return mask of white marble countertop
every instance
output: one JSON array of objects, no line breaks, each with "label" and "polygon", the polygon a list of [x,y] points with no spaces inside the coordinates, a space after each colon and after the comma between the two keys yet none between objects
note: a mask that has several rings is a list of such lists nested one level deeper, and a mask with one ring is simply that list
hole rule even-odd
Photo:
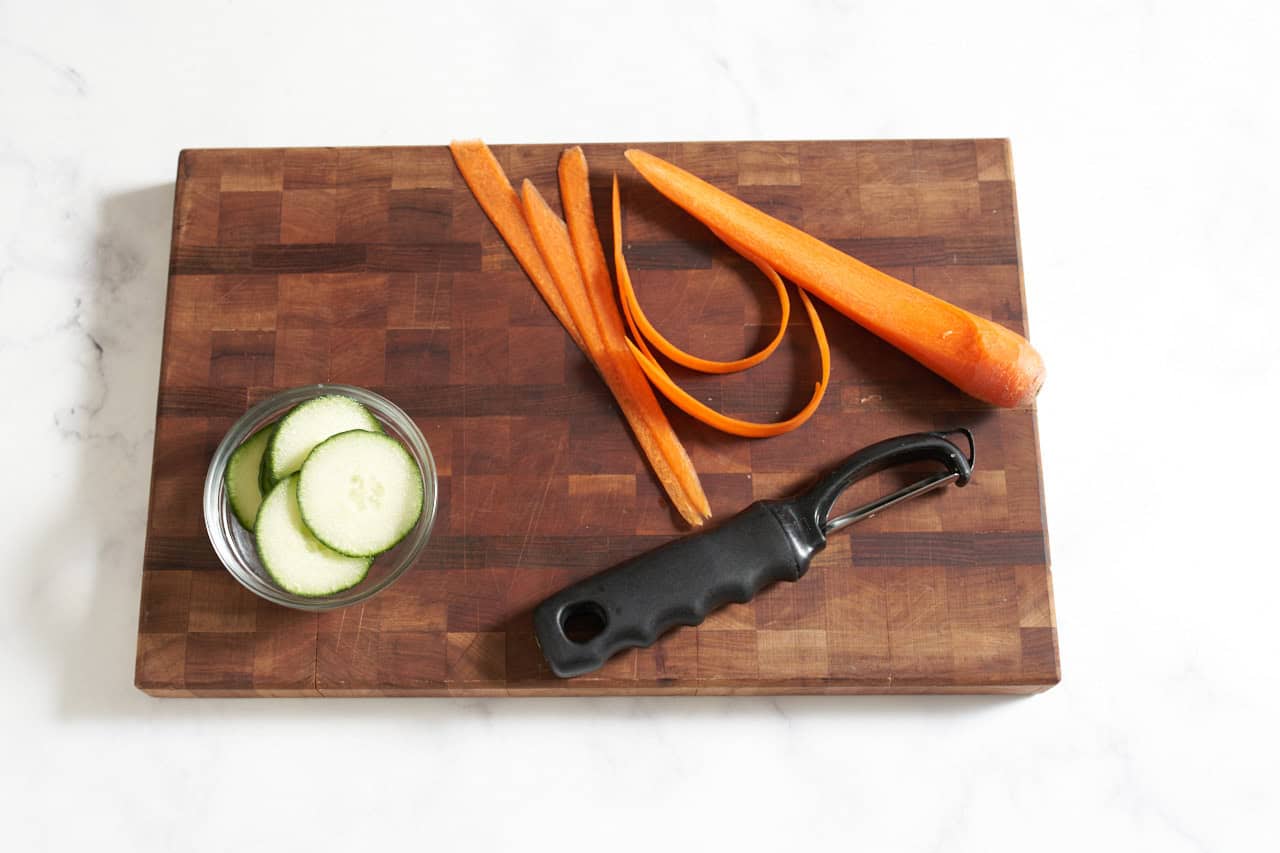
[{"label": "white marble countertop", "polygon": [[[1280,380],[1276,79],[1280,16],[1272,3],[1219,3],[1176,13],[1170,4],[989,4],[695,3],[610,4],[609,15],[577,3],[13,2],[0,3],[0,379],[6,389],[0,440],[8,458],[1,496],[1,789],[8,850],[227,850],[246,841],[275,849],[399,849],[475,841],[475,849],[674,848],[929,850],[1248,850],[1275,844],[1278,691],[1272,671],[1279,566],[1270,539],[1277,509],[1270,451]],[[1030,323],[1050,370],[1040,417],[1064,679],[1037,697],[456,701],[157,701],[131,687],[175,160],[181,147],[440,143],[475,134],[492,141],[1009,136],[1013,141]]]}]

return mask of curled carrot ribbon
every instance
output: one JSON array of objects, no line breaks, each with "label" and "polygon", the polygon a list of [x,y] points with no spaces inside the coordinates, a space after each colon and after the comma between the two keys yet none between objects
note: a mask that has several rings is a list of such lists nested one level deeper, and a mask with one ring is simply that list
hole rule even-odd
[{"label": "curled carrot ribbon", "polygon": [[725,374],[740,371],[759,364],[772,355],[784,336],[789,318],[790,305],[783,282],[771,265],[756,257],[732,240],[717,232],[717,237],[760,269],[775,287],[782,310],[778,333],[767,346],[750,356],[732,361],[713,361],[685,352],[661,335],[644,314],[639,305],[623,251],[620,198],[616,176],[613,184],[612,211],[615,263],[623,313],[634,339],[626,343],[650,382],[677,407],[696,419],[714,428],[730,434],[752,438],[768,437],[782,434],[797,428],[808,420],[821,402],[829,382],[830,368],[830,350],[823,326],[814,306],[802,289],[797,291],[810,319],[821,358],[821,377],[809,402],[792,417],[774,423],[759,423],[730,417],[707,406],[679,387],[657,361],[649,345],[678,364],[704,373]]}]

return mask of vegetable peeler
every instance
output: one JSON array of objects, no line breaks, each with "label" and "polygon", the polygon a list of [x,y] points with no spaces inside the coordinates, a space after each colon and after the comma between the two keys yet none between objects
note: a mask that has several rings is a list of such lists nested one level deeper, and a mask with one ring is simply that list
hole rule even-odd
[{"label": "vegetable peeler", "polygon": [[[773,582],[799,580],[808,569],[811,559],[826,546],[827,536],[894,505],[954,482],[959,487],[969,483],[976,455],[971,431],[960,428],[948,431],[909,434],[880,441],[854,453],[803,492],[787,500],[759,501],[713,528],[679,538],[575,584],[544,600],[534,611],[535,633],[540,647],[556,676],[568,678],[598,670],[610,657],[628,648],[648,646],[677,626],[700,624],[710,613],[730,603],[745,603]],[[829,517],[836,500],[849,486],[881,470],[918,462],[938,462],[945,469],[833,518]],[[967,456],[948,436],[964,436],[968,445]]]}]

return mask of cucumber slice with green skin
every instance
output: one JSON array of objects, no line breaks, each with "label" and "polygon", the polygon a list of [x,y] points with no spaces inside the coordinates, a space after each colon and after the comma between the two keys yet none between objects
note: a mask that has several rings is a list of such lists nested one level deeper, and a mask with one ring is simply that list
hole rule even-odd
[{"label": "cucumber slice with green skin", "polygon": [[267,449],[268,478],[272,486],[299,470],[310,452],[319,444],[333,435],[353,430],[363,430],[382,433],[381,425],[363,405],[347,397],[336,395],[328,395],[312,399],[295,407],[280,421]]},{"label": "cucumber slice with green skin", "polygon": [[355,430],[333,436],[317,446],[306,459],[299,476],[298,501],[303,521],[319,541],[336,551],[353,556],[371,556],[390,550],[412,530],[422,513],[424,498],[423,478],[416,461],[394,437]]},{"label": "cucumber slice with green skin", "polygon": [[282,588],[296,595],[310,597],[324,596],[351,588],[365,578],[372,563],[371,558],[346,556],[328,548],[313,537],[302,521],[297,499],[299,476],[291,475],[277,484],[265,498],[258,513],[254,530],[258,552],[264,566],[274,581]]},{"label": "cucumber slice with green skin", "polygon": [[264,493],[260,486],[259,475],[262,460],[276,425],[271,424],[255,432],[233,452],[228,461],[224,474],[226,490],[231,508],[238,521],[247,529],[252,530]]}]

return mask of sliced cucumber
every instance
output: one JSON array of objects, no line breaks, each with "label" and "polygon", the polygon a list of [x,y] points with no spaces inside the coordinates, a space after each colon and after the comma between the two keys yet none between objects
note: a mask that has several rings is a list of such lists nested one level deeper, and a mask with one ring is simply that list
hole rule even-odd
[{"label": "sliced cucumber", "polygon": [[317,539],[336,551],[353,556],[372,556],[391,549],[412,530],[422,513],[424,494],[422,475],[414,459],[394,437],[354,429],[334,436],[315,447],[302,466],[299,478],[298,501],[303,521]]},{"label": "sliced cucumber", "polygon": [[228,461],[225,472],[225,484],[230,505],[235,517],[245,528],[252,530],[264,494],[259,482],[259,471],[270,439],[277,425],[271,424],[255,432],[233,452]]},{"label": "sliced cucumber", "polygon": [[354,586],[364,579],[372,562],[370,558],[346,556],[333,551],[314,538],[303,523],[297,501],[299,476],[291,475],[277,484],[265,498],[258,513],[254,530],[259,555],[270,576],[284,589],[296,595],[312,597],[336,593]]},{"label": "sliced cucumber", "polygon": [[381,425],[363,405],[347,397],[335,395],[329,395],[312,399],[295,407],[280,421],[267,450],[267,478],[272,486],[299,470],[310,452],[319,444],[331,436],[352,430],[382,431]]}]

